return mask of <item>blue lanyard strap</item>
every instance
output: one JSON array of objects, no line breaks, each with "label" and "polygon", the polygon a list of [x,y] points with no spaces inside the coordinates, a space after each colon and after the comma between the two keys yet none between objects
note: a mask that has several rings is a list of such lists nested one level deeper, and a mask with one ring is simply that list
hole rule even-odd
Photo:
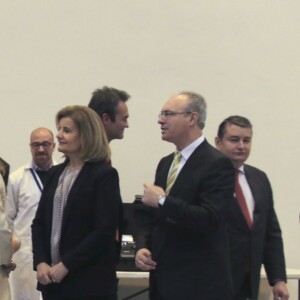
[{"label": "blue lanyard strap", "polygon": [[34,171],[31,167],[30,170],[35,181],[41,193],[42,191],[42,186],[39,180],[38,181],[38,176],[35,171],[35,169]]}]

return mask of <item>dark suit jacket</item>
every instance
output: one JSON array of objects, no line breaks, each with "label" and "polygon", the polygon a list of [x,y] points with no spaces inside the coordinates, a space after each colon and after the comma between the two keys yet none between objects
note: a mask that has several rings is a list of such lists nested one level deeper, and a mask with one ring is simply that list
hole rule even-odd
[{"label": "dark suit jacket", "polygon": [[261,264],[264,264],[270,284],[273,285],[278,280],[286,281],[285,264],[281,231],[273,205],[273,199],[271,185],[265,173],[249,165],[245,165],[244,168],[246,177],[252,192],[254,198],[255,204],[253,219],[253,226],[251,230],[249,228],[237,202],[234,198],[232,202],[229,221],[229,230],[232,270],[234,290],[236,293],[239,289],[245,274],[245,269],[250,269],[252,298],[257,300],[260,277]]},{"label": "dark suit jacket", "polygon": [[[180,172],[163,206],[157,209],[150,209],[144,210],[144,215],[138,215],[136,220],[139,230],[135,238],[137,249],[146,248],[151,250],[153,260],[157,262],[156,270],[150,273],[150,299],[177,300],[193,300],[197,299],[212,300],[231,300],[231,287],[228,244],[226,226],[226,212],[234,190],[234,170],[231,161],[210,145],[205,140],[191,155]],[[165,189],[168,172],[173,160],[173,153],[160,161],[156,173],[155,184]]]},{"label": "dark suit jacket", "polygon": [[[117,256],[115,244],[115,236],[118,218],[118,209],[120,201],[119,181],[117,171],[106,163],[100,162],[96,163],[86,162],[71,189],[64,212],[61,236],[60,249],[61,260],[69,271],[67,275],[59,285],[63,295],[77,297],[109,295],[116,292],[116,272],[115,272]],[[58,180],[66,164],[62,164],[51,168],[46,182],[32,227],[32,232],[34,267],[43,261],[51,265],[50,240],[51,236],[53,203],[54,194],[58,184]],[[55,288],[56,283],[45,286],[39,284],[38,289],[42,291]]]}]

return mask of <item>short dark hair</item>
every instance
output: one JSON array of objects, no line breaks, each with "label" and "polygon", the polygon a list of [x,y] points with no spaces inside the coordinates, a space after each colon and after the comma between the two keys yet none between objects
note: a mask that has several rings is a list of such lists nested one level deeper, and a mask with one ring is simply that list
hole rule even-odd
[{"label": "short dark hair", "polygon": [[105,86],[101,89],[97,89],[92,93],[92,97],[88,105],[88,107],[89,107],[95,111],[99,115],[100,119],[104,113],[108,114],[112,121],[115,121],[116,113],[116,108],[120,101],[125,102],[130,98],[130,96],[127,92],[113,88]]},{"label": "short dark hair", "polygon": [[226,127],[229,125],[235,125],[244,128],[248,128],[252,129],[252,125],[250,121],[246,118],[242,116],[234,115],[235,116],[231,116],[222,121],[223,122],[219,125],[218,132],[218,136],[221,140],[224,136],[226,131]]}]

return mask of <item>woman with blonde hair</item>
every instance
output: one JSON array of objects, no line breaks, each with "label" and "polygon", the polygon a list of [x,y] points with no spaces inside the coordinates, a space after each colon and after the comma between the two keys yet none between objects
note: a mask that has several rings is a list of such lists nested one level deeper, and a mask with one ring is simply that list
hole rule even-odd
[{"label": "woman with blonde hair", "polygon": [[64,299],[89,300],[95,299],[104,300],[117,300],[116,259],[115,234],[117,225],[120,197],[118,173],[110,164],[110,151],[106,135],[101,120],[95,112],[87,107],[76,105],[66,107],[59,111],[56,116],[58,151],[62,152],[66,159],[64,163],[53,167],[50,171],[44,187],[38,209],[32,227],[34,266],[37,270],[38,288],[42,293],[44,300],[60,300]]}]

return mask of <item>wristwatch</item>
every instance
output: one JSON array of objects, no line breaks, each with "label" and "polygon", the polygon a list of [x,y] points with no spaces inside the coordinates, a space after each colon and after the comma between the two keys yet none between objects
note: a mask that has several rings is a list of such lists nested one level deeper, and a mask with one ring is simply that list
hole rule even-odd
[{"label": "wristwatch", "polygon": [[157,197],[159,206],[163,206],[164,203],[166,198],[166,195],[160,195]]}]

